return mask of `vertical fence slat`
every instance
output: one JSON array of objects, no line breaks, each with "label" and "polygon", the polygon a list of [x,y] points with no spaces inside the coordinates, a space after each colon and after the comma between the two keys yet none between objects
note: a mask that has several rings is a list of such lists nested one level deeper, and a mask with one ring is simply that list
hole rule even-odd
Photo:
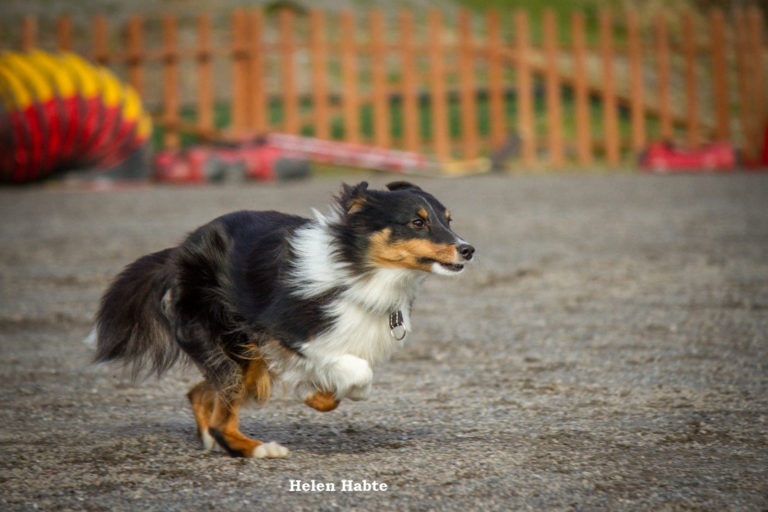
[{"label": "vertical fence slat", "polygon": [[572,19],[572,40],[574,60],[574,91],[576,126],[577,155],[579,164],[586,166],[591,165],[593,161],[592,148],[587,66],[587,49],[585,31],[584,15],[580,12],[574,12]]},{"label": "vertical fence slat", "polygon": [[488,35],[487,39],[488,71],[489,103],[490,120],[489,125],[491,148],[494,149],[499,147],[504,143],[506,127],[506,111],[504,98],[503,79],[504,62],[502,58],[503,41],[501,36],[499,15],[498,11],[492,10],[487,13],[486,20]]},{"label": "vertical fence slat", "polygon": [[661,137],[666,140],[672,139],[673,135],[673,131],[670,102],[670,61],[669,46],[667,28],[667,22],[663,14],[661,13],[655,17],[655,45],[657,65],[657,83]]},{"label": "vertical fence slat", "polygon": [[750,103],[750,84],[751,77],[748,70],[748,43],[745,31],[738,28],[746,26],[746,18],[742,10],[737,10],[734,17],[735,47],[738,89],[739,95],[739,115],[742,134],[741,147],[745,157],[749,159],[754,156],[752,144],[751,143],[754,139],[754,133],[750,114],[753,107]]},{"label": "vertical fence slat", "polygon": [[298,96],[297,91],[294,56],[295,50],[295,46],[293,38],[294,24],[294,11],[290,9],[282,9],[279,14],[280,38],[282,92],[283,94],[283,110],[284,116],[283,131],[290,134],[297,134],[299,130]]},{"label": "vertical fence slat", "polygon": [[381,147],[390,147],[390,117],[387,84],[387,67],[384,35],[385,31],[383,14],[378,10],[373,10],[370,15],[372,81],[373,103],[373,140],[375,145]]},{"label": "vertical fence slat", "polygon": [[163,102],[164,120],[166,124],[164,135],[164,147],[169,148],[176,148],[180,145],[179,130],[178,124],[179,120],[179,82],[177,34],[176,19],[174,15],[165,15],[163,19]]},{"label": "vertical fence slat", "polygon": [[550,163],[555,167],[561,167],[564,163],[562,132],[562,113],[559,62],[559,48],[557,32],[557,24],[554,11],[547,8],[544,13],[543,22],[544,49],[546,57],[546,69],[545,76],[548,142]]},{"label": "vertical fence slat", "polygon": [[236,138],[242,136],[247,129],[248,100],[247,89],[247,68],[246,47],[247,43],[246,34],[246,16],[244,10],[238,9],[232,13],[232,84],[231,121],[233,134]]},{"label": "vertical fence slat", "polygon": [[610,165],[617,165],[620,161],[620,144],[618,120],[617,101],[615,89],[614,73],[613,26],[611,14],[603,9],[600,13],[600,47],[602,59],[603,77],[603,121],[606,162]]},{"label": "vertical fence slat", "polygon": [[209,14],[200,14],[197,19],[197,111],[197,126],[201,133],[208,135],[212,133],[214,126],[214,112],[211,39],[211,20]]},{"label": "vertical fence slat", "polygon": [[536,137],[533,100],[533,82],[531,68],[529,60],[529,27],[527,11],[518,10],[515,14],[516,54],[518,85],[518,127],[522,143],[522,161],[524,165],[532,165],[536,159]]},{"label": "vertical fence slat", "polygon": [[144,75],[143,62],[144,58],[143,51],[143,26],[142,17],[135,15],[129,18],[127,25],[127,39],[126,43],[127,57],[127,66],[128,80],[130,84],[137,92],[141,97],[144,92]]},{"label": "vertical fence slat", "polygon": [[637,153],[643,150],[646,144],[644,84],[642,53],[640,37],[639,19],[636,12],[630,11],[627,16],[628,53],[630,65],[631,83],[630,89],[631,105],[632,149]]},{"label": "vertical fence slat", "polygon": [[268,102],[265,77],[265,51],[263,47],[263,35],[264,29],[263,14],[261,10],[255,10],[248,13],[248,23],[250,30],[248,34],[249,55],[247,68],[249,89],[249,126],[256,133],[262,134],[268,130],[268,121],[267,116],[269,107]]},{"label": "vertical fence slat", "polygon": [[700,140],[698,108],[696,66],[697,61],[696,36],[696,26],[694,20],[693,15],[689,10],[683,14],[682,23],[683,48],[685,63],[685,86],[686,108],[687,140],[689,147],[694,148],[698,147]]},{"label": "vertical fence slat", "polygon": [[766,94],[764,61],[764,54],[762,31],[762,18],[760,10],[755,6],[748,8],[747,17],[747,24],[750,52],[750,61],[754,63],[751,72],[752,96],[753,114],[753,138],[752,145],[754,153],[758,157],[763,143],[763,137],[766,126],[765,95]]},{"label": "vertical fence slat", "polygon": [[728,90],[728,71],[725,50],[726,46],[725,27],[725,19],[722,10],[717,9],[711,13],[710,20],[712,67],[714,108],[715,114],[715,138],[720,141],[728,141],[730,137],[730,120]]},{"label": "vertical fence slat", "polygon": [[107,65],[109,61],[108,44],[108,33],[107,20],[104,15],[97,15],[93,20],[93,24],[92,57],[93,61],[101,65]]},{"label": "vertical fence slat", "polygon": [[327,64],[327,47],[325,33],[325,13],[320,10],[312,10],[310,17],[310,26],[312,78],[312,93],[314,133],[317,138],[326,139],[330,137],[328,109]]},{"label": "vertical fence slat", "polygon": [[21,19],[21,34],[20,47],[22,51],[29,51],[36,47],[37,41],[37,20],[35,16],[27,15]]},{"label": "vertical fence slat", "polygon": [[344,126],[344,140],[351,143],[357,143],[359,139],[360,118],[358,107],[359,100],[358,95],[357,52],[355,20],[351,11],[345,9],[340,15],[342,83],[342,107]]},{"label": "vertical fence slat", "polygon": [[409,151],[416,151],[420,150],[419,137],[418,94],[416,60],[413,41],[414,25],[411,13],[404,9],[400,15],[400,45],[402,73],[401,86],[403,112],[403,148]]},{"label": "vertical fence slat", "polygon": [[442,22],[440,11],[434,9],[429,12],[429,45],[430,67],[431,111],[431,123],[433,150],[438,159],[447,159],[450,155],[450,148],[448,116],[447,106],[448,100],[447,91],[445,85],[445,77],[443,57]]},{"label": "vertical fence slat", "polygon": [[56,38],[58,51],[70,51],[72,48],[72,32],[71,17],[68,15],[62,15],[57,19],[56,26]]},{"label": "vertical fence slat", "polygon": [[478,151],[476,95],[474,75],[474,54],[471,23],[472,19],[468,11],[462,9],[459,13],[458,25],[459,31],[460,81],[461,92],[460,97],[462,148],[463,157],[469,159],[477,157]]}]

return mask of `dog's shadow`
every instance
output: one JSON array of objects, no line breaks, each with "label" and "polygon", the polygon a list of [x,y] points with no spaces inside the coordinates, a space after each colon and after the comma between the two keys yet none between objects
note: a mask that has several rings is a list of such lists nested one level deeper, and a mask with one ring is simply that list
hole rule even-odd
[{"label": "dog's shadow", "polygon": [[[444,442],[446,435],[437,424],[421,427],[361,420],[327,423],[316,421],[275,421],[254,419],[241,422],[242,432],[247,436],[266,442],[275,441],[295,451],[323,454],[345,453],[349,454],[366,453],[379,450],[390,451],[404,449],[418,443]],[[128,446],[137,443],[142,445],[159,443],[167,449],[181,449],[185,446],[193,447],[199,444],[195,431],[194,419],[188,420],[147,422],[139,424],[130,423],[118,426],[103,424],[94,427],[89,436],[92,443],[95,437],[101,441],[100,451],[123,451],[114,447]]]},{"label": "dog's shadow", "polygon": [[415,443],[439,438],[441,434],[432,428],[409,428],[397,425],[385,425],[363,421],[356,421],[343,425],[332,425],[313,423],[292,423],[280,425],[275,424],[255,426],[249,426],[248,433],[252,431],[255,437],[266,440],[275,440],[295,451],[303,451],[320,454],[345,453],[367,453],[378,450],[390,451],[406,448]]}]

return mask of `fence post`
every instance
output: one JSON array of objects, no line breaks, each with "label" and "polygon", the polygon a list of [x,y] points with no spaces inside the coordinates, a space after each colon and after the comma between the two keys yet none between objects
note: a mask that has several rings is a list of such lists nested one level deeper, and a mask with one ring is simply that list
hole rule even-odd
[{"label": "fence post", "polygon": [[657,64],[658,97],[659,103],[659,114],[662,140],[670,140],[673,136],[673,131],[670,106],[670,95],[669,91],[670,83],[670,62],[669,47],[667,29],[667,23],[663,14],[659,13],[655,19],[655,40]]},{"label": "fence post", "polygon": [[127,32],[127,57],[128,81],[141,97],[144,92],[143,60],[144,58],[142,47],[143,43],[142,22],[142,17],[135,15],[128,19]]},{"label": "fence post", "polygon": [[325,13],[320,10],[312,10],[310,17],[311,29],[311,39],[312,85],[314,128],[315,136],[322,139],[328,139],[330,135],[328,115],[327,59],[327,47],[325,33]]},{"label": "fence post", "polygon": [[21,45],[20,43],[21,50],[26,52],[35,48],[37,43],[37,21],[36,17],[29,15],[22,17],[21,26]]},{"label": "fence post", "polygon": [[477,124],[476,95],[474,75],[474,50],[472,38],[471,16],[467,10],[461,9],[458,16],[459,34],[459,51],[460,65],[459,69],[461,93],[460,98],[462,146],[463,158],[468,159],[476,158],[478,153],[477,134]]},{"label": "fence post", "polygon": [[631,105],[632,147],[635,152],[638,153],[643,150],[646,144],[645,123],[645,108],[642,51],[639,30],[639,20],[636,11],[630,11],[627,16],[628,44],[628,49],[631,72],[631,85],[630,89]]},{"label": "fence post", "polygon": [[618,129],[617,102],[615,91],[614,76],[613,26],[612,18],[608,11],[604,10],[600,12],[600,42],[603,72],[603,97],[604,133],[605,153],[608,164],[617,165],[620,161],[620,146]]},{"label": "fence post", "polygon": [[403,10],[400,15],[400,45],[402,73],[401,86],[403,115],[402,119],[403,131],[403,148],[409,151],[418,151],[420,144],[420,127],[418,111],[418,90],[416,74],[416,60],[413,40],[414,26],[411,11]]},{"label": "fence post", "polygon": [[93,20],[93,39],[92,41],[93,49],[92,60],[100,65],[107,65],[109,61],[108,46],[108,34],[107,21],[105,15],[97,15]]},{"label": "fence post", "polygon": [[748,72],[748,47],[747,34],[745,33],[746,21],[745,16],[742,10],[737,10],[734,17],[735,47],[738,80],[739,100],[739,109],[740,121],[742,132],[742,150],[746,158],[750,159],[754,157],[752,142],[755,139],[754,134],[754,128],[752,124],[751,109],[754,107],[751,105],[750,84],[751,77]]},{"label": "fence post", "polygon": [[718,141],[728,141],[730,137],[730,120],[727,77],[728,73],[725,51],[726,47],[725,28],[725,20],[722,10],[716,9],[711,12],[710,21],[712,68],[714,106],[716,122],[715,136]]},{"label": "fence post", "polygon": [[503,70],[505,65],[502,55],[503,42],[500,31],[499,11],[492,10],[487,12],[486,21],[488,36],[486,42],[486,46],[488,58],[488,64],[490,139],[492,149],[498,148],[504,143],[506,127],[506,113],[503,84]]},{"label": "fence post", "polygon": [[750,60],[754,63],[752,71],[752,94],[754,139],[752,144],[755,156],[759,156],[763,141],[763,135],[766,128],[765,96],[766,92],[765,81],[765,60],[763,55],[762,24],[762,17],[760,11],[757,7],[753,6],[748,9],[747,15],[750,52]]},{"label": "fence post", "polygon": [[562,134],[562,114],[559,63],[559,49],[558,45],[556,20],[554,11],[548,8],[544,12],[543,23],[544,49],[546,57],[546,69],[545,73],[548,134],[548,142],[551,166],[561,167],[564,162]]},{"label": "fence post", "polygon": [[72,34],[71,17],[68,15],[62,15],[57,19],[56,30],[57,47],[59,51],[71,51],[72,47]]},{"label": "fence post", "polygon": [[522,161],[524,165],[531,165],[535,163],[536,157],[536,135],[533,105],[533,83],[529,55],[529,35],[528,16],[526,11],[518,10],[515,14],[516,52],[518,83],[518,124],[522,145]]},{"label": "fence post", "polygon": [[584,19],[584,15],[580,12],[575,12],[572,17],[572,40],[574,60],[574,89],[576,124],[577,151],[579,163],[584,166],[592,165],[593,161],[592,148],[588,80],[588,72],[586,62],[587,54]]},{"label": "fence post", "polygon": [[247,128],[247,116],[249,111],[248,104],[247,85],[246,32],[246,25],[245,12],[241,9],[236,9],[232,14],[232,84],[231,119],[234,138],[242,137]]},{"label": "fence post", "polygon": [[438,159],[447,159],[450,155],[450,144],[447,106],[448,98],[445,83],[443,55],[442,28],[441,12],[433,8],[429,13],[429,37],[431,105],[431,119],[433,146],[433,151]]},{"label": "fence post", "polygon": [[283,121],[283,131],[290,134],[297,134],[299,131],[298,100],[295,77],[294,46],[293,36],[294,12],[290,9],[286,8],[279,11],[280,41],[281,65],[282,72],[283,112],[284,116]]},{"label": "fence post", "polygon": [[179,129],[179,119],[178,110],[179,106],[178,75],[178,56],[176,21],[175,15],[165,15],[163,21],[163,117],[166,124],[163,143],[166,148],[178,148],[180,144]]},{"label": "fence post", "polygon": [[211,25],[210,14],[200,14],[197,19],[198,44],[197,49],[197,73],[198,77],[197,90],[197,106],[198,110],[197,121],[198,128],[203,135],[210,135],[214,128],[214,107],[212,74]]},{"label": "fence post", "polygon": [[352,12],[348,10],[343,10],[340,16],[341,37],[342,95],[342,105],[345,141],[351,143],[357,143],[359,139],[360,118],[358,108],[356,34],[354,17]]},{"label": "fence post", "polygon": [[260,134],[266,132],[268,128],[267,115],[269,106],[267,98],[265,76],[265,64],[264,49],[262,45],[263,33],[263,14],[261,10],[256,10],[248,13],[249,37],[248,45],[249,49],[249,55],[247,67],[249,90],[249,127],[255,132]]},{"label": "fence post", "polygon": [[391,145],[390,138],[390,118],[387,85],[387,68],[384,35],[384,21],[381,11],[373,10],[370,16],[371,44],[372,85],[373,95],[373,131],[374,145],[387,148]]},{"label": "fence post", "polygon": [[690,11],[686,11],[683,15],[682,23],[683,49],[685,61],[685,89],[687,117],[687,139],[689,147],[696,148],[699,144],[700,135],[699,130],[696,66],[697,54],[696,44],[697,44],[695,25],[693,15]]}]

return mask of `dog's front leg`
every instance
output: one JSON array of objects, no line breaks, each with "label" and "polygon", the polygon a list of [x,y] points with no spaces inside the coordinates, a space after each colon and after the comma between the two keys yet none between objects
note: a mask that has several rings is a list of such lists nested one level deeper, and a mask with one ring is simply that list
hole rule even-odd
[{"label": "dog's front leg", "polygon": [[369,363],[363,359],[349,354],[345,354],[338,359],[335,364],[336,394],[337,398],[345,397],[354,400],[362,400],[368,398],[371,392],[373,373]]},{"label": "dog's front leg", "polygon": [[305,403],[311,407],[321,411],[329,411],[335,409],[342,398],[349,398],[353,400],[363,400],[369,396],[372,384],[373,373],[368,361],[349,354],[345,354],[322,366],[319,370],[318,381],[322,382],[321,389],[315,388],[304,393]]}]

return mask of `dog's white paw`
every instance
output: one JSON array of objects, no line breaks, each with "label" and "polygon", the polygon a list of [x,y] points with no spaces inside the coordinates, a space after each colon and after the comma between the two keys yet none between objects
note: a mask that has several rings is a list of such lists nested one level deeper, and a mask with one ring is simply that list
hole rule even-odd
[{"label": "dog's white paw", "polygon": [[212,450],[218,446],[214,438],[206,428],[201,435],[201,439],[202,445],[204,450],[208,451]]},{"label": "dog's white paw", "polygon": [[372,382],[368,381],[365,385],[355,386],[350,387],[348,393],[347,391],[346,397],[350,399],[355,401],[364,400],[369,398],[372,388]]},{"label": "dog's white paw", "polygon": [[339,392],[347,397],[354,389],[356,393],[365,393],[366,389],[370,391],[373,373],[368,361],[352,355],[346,354],[337,359],[334,367],[335,379],[338,383],[337,388]]},{"label": "dog's white paw", "polygon": [[253,454],[253,458],[278,458],[287,457],[289,450],[275,442],[267,442],[269,443],[264,443],[255,448]]}]

